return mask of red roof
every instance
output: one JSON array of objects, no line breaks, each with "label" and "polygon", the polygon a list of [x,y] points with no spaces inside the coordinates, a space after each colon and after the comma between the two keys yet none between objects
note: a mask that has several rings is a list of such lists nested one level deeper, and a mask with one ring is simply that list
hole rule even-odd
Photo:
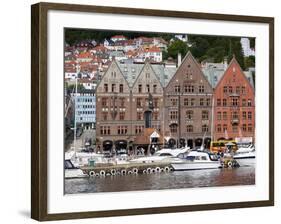
[{"label": "red roof", "polygon": [[78,53],[77,58],[91,58],[92,56],[90,52],[83,52],[79,54]]},{"label": "red roof", "polygon": [[98,46],[97,46],[94,48],[92,50],[100,52],[106,52],[108,49],[105,47],[101,45],[100,45]]},{"label": "red roof", "polygon": [[150,48],[145,50],[145,52],[161,52],[160,48],[156,47],[157,46],[153,46]]}]

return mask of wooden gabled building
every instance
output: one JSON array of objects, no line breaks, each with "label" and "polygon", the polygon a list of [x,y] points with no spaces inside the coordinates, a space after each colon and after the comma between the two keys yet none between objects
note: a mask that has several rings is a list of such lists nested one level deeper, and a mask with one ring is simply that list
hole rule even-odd
[{"label": "wooden gabled building", "polygon": [[132,125],[131,114],[131,93],[129,85],[123,74],[120,69],[117,62],[114,59],[101,79],[101,80],[97,87],[96,92],[96,132],[97,146],[103,150],[117,150],[120,148],[127,148],[129,142],[133,140],[131,138],[132,134],[132,130],[131,123]]},{"label": "wooden gabled building", "polygon": [[212,104],[213,90],[211,86],[201,70],[200,66],[190,52],[188,52],[172,78],[166,87],[164,92],[165,108],[165,129],[166,133],[169,133],[169,142],[170,146],[182,146],[186,144],[192,148],[201,146],[202,144],[209,145],[211,140],[212,109]]},{"label": "wooden gabled building", "polygon": [[214,112],[214,139],[217,140],[231,139],[235,140],[235,138],[240,137],[250,137],[254,142],[255,130],[255,93],[254,88],[246,77],[237,61],[234,56],[224,74],[216,86],[214,93],[214,99],[215,103]]}]

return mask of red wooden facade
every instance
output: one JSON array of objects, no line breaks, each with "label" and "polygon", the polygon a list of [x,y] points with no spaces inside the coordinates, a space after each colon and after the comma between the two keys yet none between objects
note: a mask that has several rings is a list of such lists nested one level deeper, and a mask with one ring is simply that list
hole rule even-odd
[{"label": "red wooden facade", "polygon": [[214,136],[214,140],[227,139],[231,139],[235,140],[236,137],[252,137],[254,142],[255,130],[255,94],[253,86],[249,82],[235,58],[233,58],[225,72],[223,76],[217,85],[214,91],[214,100],[215,104],[214,111],[214,131],[213,129]]}]

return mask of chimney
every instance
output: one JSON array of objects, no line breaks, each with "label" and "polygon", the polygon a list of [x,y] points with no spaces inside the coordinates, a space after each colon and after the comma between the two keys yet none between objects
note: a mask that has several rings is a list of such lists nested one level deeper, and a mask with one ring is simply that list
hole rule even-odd
[{"label": "chimney", "polygon": [[182,58],[181,60],[181,54],[182,53],[178,52],[178,58],[177,62],[178,64],[178,68],[180,66]]},{"label": "chimney", "polygon": [[227,61],[227,57],[225,57],[224,60],[224,69],[226,70],[228,65]]}]

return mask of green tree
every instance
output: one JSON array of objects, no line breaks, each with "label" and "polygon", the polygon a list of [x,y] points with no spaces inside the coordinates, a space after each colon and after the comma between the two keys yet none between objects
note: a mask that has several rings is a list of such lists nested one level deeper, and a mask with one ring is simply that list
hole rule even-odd
[{"label": "green tree", "polygon": [[168,55],[166,56],[171,57],[175,59],[177,58],[178,53],[181,53],[182,56],[186,55],[186,54],[188,50],[188,46],[187,48],[186,42],[185,44],[184,42],[180,40],[176,40],[172,42],[168,47],[167,52],[168,50]]},{"label": "green tree", "polygon": [[245,57],[244,60],[244,64],[246,69],[250,67],[255,67],[255,56],[248,56],[250,57]]},{"label": "green tree", "polygon": [[199,61],[206,59],[205,55],[207,50],[209,49],[210,45],[209,41],[205,38],[201,36],[200,36],[196,38],[194,44],[190,47],[189,51],[190,50],[194,57],[199,59]]},{"label": "green tree", "polygon": [[[68,91],[72,91],[71,92],[73,91],[74,93],[75,89],[75,84],[71,84],[67,86]],[[85,90],[84,86],[81,84],[77,84],[77,89],[78,91]]]}]

